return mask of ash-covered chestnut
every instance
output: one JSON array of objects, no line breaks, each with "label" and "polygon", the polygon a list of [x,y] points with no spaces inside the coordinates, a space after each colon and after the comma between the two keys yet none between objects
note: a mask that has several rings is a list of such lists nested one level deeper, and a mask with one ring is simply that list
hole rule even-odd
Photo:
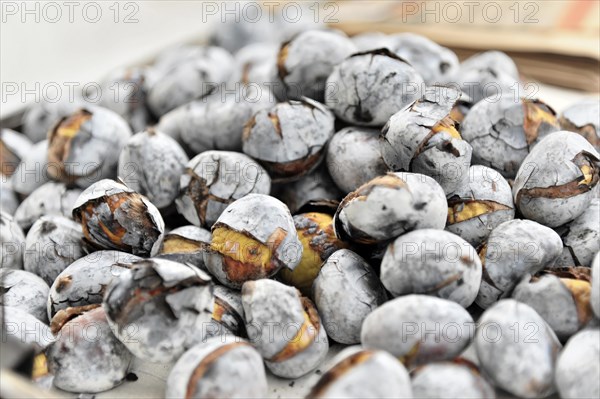
[{"label": "ash-covered chestnut", "polygon": [[130,263],[142,259],[134,255],[123,252],[108,250],[94,252],[75,261],[59,274],[52,284],[48,295],[47,306],[48,319],[52,319],[58,311],[71,307],[77,307],[102,303],[103,298],[106,287],[128,269]]},{"label": "ash-covered chestnut", "polygon": [[271,187],[271,180],[266,170],[250,157],[240,153],[224,151],[205,151],[190,160],[179,180],[180,188],[179,196],[176,200],[177,210],[191,223],[197,226],[205,226],[210,228],[216,221],[229,204],[249,194],[269,194]]},{"label": "ash-covered chestnut", "polygon": [[[2,335],[3,345],[11,345],[6,342],[10,342],[9,338],[18,343],[26,345],[33,349],[37,354],[47,348],[55,339],[54,335],[48,325],[31,314],[24,310],[16,307],[4,305],[0,307],[0,319],[2,322]],[[9,351],[3,350],[3,360]]]},{"label": "ash-covered chestnut", "polygon": [[0,268],[17,269],[23,269],[23,256],[25,245],[25,236],[20,226],[12,216],[2,211],[0,213],[0,236],[1,240],[0,263]]},{"label": "ash-covered chestnut", "polygon": [[539,100],[521,99],[517,100],[510,93],[503,96],[496,101],[480,101],[472,107],[461,125],[461,133],[463,137],[473,148],[473,163],[492,167],[508,178],[514,178],[520,166],[533,147],[543,138],[549,134],[561,130],[555,112],[548,106]]},{"label": "ash-covered chestnut", "polygon": [[423,79],[411,65],[388,50],[384,48],[354,54],[336,66],[327,80],[325,98],[327,106],[331,108],[339,118],[351,124],[366,126],[383,126],[394,113],[421,97]]},{"label": "ash-covered chestnut", "polygon": [[275,182],[282,182],[295,180],[313,170],[322,161],[325,151],[325,146],[334,133],[334,115],[322,104],[307,98],[298,101],[294,100],[278,104],[271,108],[259,111],[247,122],[243,134],[243,152],[259,161],[267,170]]},{"label": "ash-covered chestnut", "polygon": [[190,225],[177,228],[165,234],[159,250],[156,257],[170,260],[182,263],[188,263],[205,270],[204,261],[203,257],[210,244],[212,235],[208,230],[195,226]]},{"label": "ash-covered chestnut", "polygon": [[452,359],[462,352],[471,340],[474,330],[474,323],[472,318],[466,310],[458,304],[454,302],[426,295],[406,295],[392,300],[382,305],[369,314],[363,323],[361,335],[361,342],[364,347],[384,350],[401,359],[407,367],[436,361]]},{"label": "ash-covered chestnut", "polygon": [[372,244],[383,243],[409,231],[426,228],[443,229],[445,225],[447,212],[447,204],[444,192],[440,185],[430,177],[414,173],[389,173],[371,180],[346,196],[339,206],[335,216],[335,229],[337,236],[344,240],[348,239],[354,242],[364,244]]},{"label": "ash-covered chestnut", "polygon": [[327,336],[316,309],[311,301],[307,297],[302,297],[296,289],[273,280],[263,279],[246,282],[242,288],[242,302],[246,319],[246,327],[250,341],[257,349],[263,358],[268,369],[276,376],[286,378],[297,378],[308,373],[319,365],[324,359],[328,351],[329,346]]},{"label": "ash-covered chestnut", "polygon": [[117,279],[112,281],[105,294],[103,304],[109,324],[113,332],[135,356],[148,361],[165,363],[177,359],[186,349],[203,340],[203,325],[210,322],[213,309],[213,285],[209,276],[197,268],[164,259],[146,259],[133,262]]},{"label": "ash-covered chestnut", "polygon": [[300,290],[306,296],[311,296],[313,282],[317,276],[324,262],[336,251],[347,246],[336,237],[333,227],[333,218],[330,214],[315,212],[309,212],[296,215],[293,217],[294,223],[298,236],[303,247],[301,262],[292,270],[286,269],[282,269],[279,276],[284,283],[294,286]]},{"label": "ash-covered chestnut", "polygon": [[8,180],[0,179],[0,210],[12,216],[15,212],[19,205],[19,199],[12,186],[11,182]]},{"label": "ash-covered chestnut", "polygon": [[208,324],[203,325],[203,335],[206,337],[223,336],[225,339],[230,336],[238,337],[242,337],[246,336],[246,332],[244,312],[240,292],[236,290],[230,289],[221,285],[215,285],[213,290],[214,300],[212,319]]},{"label": "ash-covered chestnut", "polygon": [[594,146],[596,150],[600,152],[600,103],[595,99],[588,99],[577,102],[563,111],[559,120],[563,129],[581,134],[584,137]]},{"label": "ash-covered chestnut", "polygon": [[165,208],[172,204],[179,192],[179,178],[183,172],[189,160],[181,146],[172,138],[153,128],[149,128],[130,137],[120,153],[118,164],[118,176],[129,188],[147,197],[157,208]]},{"label": "ash-covered chestnut", "polygon": [[68,96],[61,96],[58,101],[51,101],[42,96],[41,101],[33,103],[26,111],[22,118],[23,132],[32,142],[36,143],[46,139],[49,130],[62,118],[66,117],[86,105],[83,99],[78,96],[71,98]]},{"label": "ash-covered chestnut", "polygon": [[562,131],[550,134],[533,148],[519,169],[513,187],[513,196],[515,204],[524,217],[534,220],[550,227],[555,227],[568,223],[583,213],[589,206],[591,199],[595,197],[594,188],[598,185],[600,170],[600,155],[588,141],[576,133]]},{"label": "ash-covered chestnut", "polygon": [[[342,192],[338,188],[324,165],[322,164],[316,170],[302,177],[297,181],[276,185],[272,189],[272,195],[278,198],[285,203],[293,214],[315,202],[320,202],[333,204],[339,201],[343,196]],[[334,212],[337,205],[335,205]]]},{"label": "ash-covered chestnut", "polygon": [[411,377],[411,383],[414,398],[432,399],[441,398],[485,398],[492,399],[496,397],[494,389],[485,379],[475,365],[462,361],[458,360],[453,362],[445,362],[433,363],[422,366],[413,371]]},{"label": "ash-covered chestnut", "polygon": [[570,266],[591,266],[594,255],[600,251],[600,198],[594,198],[584,212],[568,224],[555,229],[562,239],[564,247],[561,255],[556,261],[555,266],[569,267]]},{"label": "ash-covered chestnut", "polygon": [[112,333],[107,322],[105,312],[99,305],[91,305],[86,307],[68,308],[57,313],[52,320],[51,325],[52,332],[57,336],[56,341],[49,346],[47,353],[48,369],[54,376],[53,382],[54,386],[66,391],[78,393],[94,393],[108,390],[118,385],[124,380],[133,356],[127,349]]},{"label": "ash-covered chestnut", "polygon": [[555,391],[553,381],[556,357],[561,348],[560,343],[552,330],[540,316],[529,306],[518,302],[512,299],[503,299],[484,312],[479,321],[477,331],[474,339],[477,355],[482,369],[496,386],[514,395],[524,398],[535,398],[548,396]]},{"label": "ash-covered chestnut", "polygon": [[24,269],[41,277],[50,286],[60,273],[73,262],[86,254],[81,226],[73,220],[60,215],[51,215],[42,217],[35,222],[27,234],[25,243],[24,262]]},{"label": "ash-covered chestnut", "polygon": [[123,118],[111,110],[99,107],[90,107],[81,109],[62,119],[48,133],[48,160],[53,166],[47,169],[50,177],[56,180],[75,184],[81,188],[85,188],[102,179],[116,177],[119,152],[131,135],[131,129]]},{"label": "ash-covered chestnut", "polygon": [[514,218],[515,212],[511,186],[497,170],[480,165],[473,165],[469,170],[469,175],[456,189],[447,195],[448,213],[446,225],[446,230],[458,235],[476,248],[489,236],[491,231],[499,225]]},{"label": "ash-covered chestnut", "polygon": [[48,182],[39,187],[26,198],[21,203],[15,212],[14,217],[17,222],[24,229],[29,229],[33,223],[43,216],[56,215],[62,215],[66,217],[72,217],[72,212],[73,206],[78,198],[81,194],[82,190],[75,188],[69,188],[65,183]]},{"label": "ash-covered chestnut", "polygon": [[561,341],[565,341],[588,323],[593,318],[593,312],[590,305],[591,285],[590,269],[586,267],[572,267],[570,268],[549,269],[541,272],[532,277],[526,276],[515,288],[512,294],[512,298],[533,308],[550,326]]},{"label": "ash-covered chestnut", "polygon": [[313,297],[328,336],[339,343],[348,344],[360,343],[361,330],[364,319],[375,309],[387,300],[387,295],[376,273],[366,261],[354,252],[346,249],[340,249],[332,254],[323,264],[313,286]]},{"label": "ash-covered chestnut", "polygon": [[274,70],[274,77],[279,85],[274,86],[275,92],[282,100],[306,97],[322,102],[324,100],[325,84],[334,67],[356,51],[355,44],[343,33],[338,31],[310,30],[301,33],[281,45]]},{"label": "ash-covered chestnut", "polygon": [[178,138],[189,150],[196,154],[211,150],[234,151],[242,151],[242,136],[245,125],[255,112],[274,106],[274,97],[266,88],[236,86],[229,91],[217,94],[208,98],[191,102],[175,109],[162,117],[157,129],[163,131],[171,137]]},{"label": "ash-covered chestnut", "polygon": [[226,81],[233,71],[233,57],[224,49],[211,46],[181,46],[170,51],[159,57],[149,78],[147,102],[154,115],[161,116],[172,110],[193,100],[202,98],[211,94],[215,87]]},{"label": "ash-covered chestnut", "polygon": [[300,241],[291,215],[287,207],[280,201],[267,195],[257,194],[249,194],[229,205],[221,215],[213,226],[210,250],[206,253],[204,258],[206,267],[221,283],[229,287],[239,289],[245,281],[272,277],[283,267],[293,270],[300,262],[302,257],[302,245]]},{"label": "ash-covered chestnut", "polygon": [[459,68],[451,78],[452,84],[460,86],[461,90],[467,94],[476,103],[489,97],[493,100],[497,99],[500,95],[511,95],[520,90],[519,74],[516,66],[513,60],[505,53],[498,51],[487,51],[474,55],[462,62]]},{"label": "ash-covered chestnut", "polygon": [[224,338],[215,337],[191,348],[182,355],[171,370],[166,382],[166,398],[262,398],[267,397],[267,380],[261,355],[246,341],[230,335]]},{"label": "ash-covered chestnut", "polygon": [[590,298],[591,306],[597,318],[600,318],[600,252],[598,252],[595,257],[592,263],[591,268],[591,296]]},{"label": "ash-covered chestnut", "polygon": [[401,33],[388,37],[391,42],[390,48],[396,55],[405,60],[417,70],[427,85],[446,82],[459,68],[459,60],[455,53],[449,49],[441,46],[425,37],[414,33]]},{"label": "ash-covered chestnut", "polygon": [[50,177],[49,168],[56,168],[59,166],[54,164],[49,164],[48,157],[48,140],[43,140],[32,145],[11,177],[10,181],[15,191],[24,196],[29,195],[44,184],[50,181]]},{"label": "ash-covered chestnut", "polygon": [[305,398],[308,398],[412,398],[410,378],[406,369],[400,361],[384,351],[360,349],[359,347],[350,347],[339,353],[333,361],[334,365],[323,374]]},{"label": "ash-covered chestnut", "polygon": [[487,240],[478,250],[483,268],[483,275],[476,302],[481,308],[486,309],[495,302],[510,295],[513,289],[524,276],[535,273],[545,268],[552,267],[556,259],[562,251],[562,242],[556,232],[549,228],[529,220],[511,220],[501,224],[493,230]]},{"label": "ash-covered chestnut", "polygon": [[458,236],[449,232],[430,229],[420,229],[405,234],[399,237],[389,245],[382,260],[381,267],[381,282],[392,295],[397,296],[408,294],[423,294],[430,295],[453,301],[466,308],[473,303],[478,293],[482,276],[482,265],[475,249],[467,242]]},{"label": "ash-covered chestnut", "polygon": [[0,174],[3,180],[12,175],[13,174],[21,162],[31,150],[33,144],[26,136],[14,130],[2,128],[0,131]]},{"label": "ash-covered chestnut", "polygon": [[143,196],[124,185],[108,179],[104,179],[88,187],[79,197],[73,207],[73,216],[76,221],[81,223],[86,241],[101,249],[114,249],[132,253],[136,255],[147,256],[156,254],[160,246],[164,229],[164,223],[161,215],[156,207]]},{"label": "ash-covered chestnut", "polygon": [[442,187],[446,193],[453,192],[467,176],[471,161],[472,148],[461,136],[458,130],[458,124],[448,115],[462,94],[459,90],[449,87],[435,86],[427,89],[422,98],[413,102],[392,115],[382,131],[382,153],[385,164],[393,171],[403,171],[421,173],[434,178]]},{"label": "ash-covered chestnut", "polygon": [[152,72],[151,68],[144,66],[139,67],[134,67],[122,68],[114,71],[106,77],[102,84],[100,96],[100,105],[115,112],[127,121],[132,130],[136,132],[142,131],[154,122],[153,117],[150,112],[147,105],[147,84],[148,79],[147,75]]},{"label": "ash-covered chestnut", "polygon": [[271,42],[258,42],[248,44],[235,53],[235,68],[228,84],[237,83],[244,85],[257,85],[267,90],[264,94],[270,94],[269,89],[264,86],[268,83],[272,81],[272,72],[277,61],[277,56],[280,47],[279,43]]},{"label": "ash-covered chestnut", "polygon": [[383,161],[381,143],[378,130],[358,127],[347,127],[334,134],[328,145],[326,162],[328,170],[334,182],[345,194],[355,190],[362,185],[378,176],[385,174],[389,169]]},{"label": "ash-covered chestnut", "polygon": [[596,398],[600,396],[600,380],[598,376],[600,373],[600,330],[596,327],[583,330],[572,337],[567,343],[559,355],[556,363],[555,382],[560,397],[565,399]]},{"label": "ash-covered chestnut", "polygon": [[32,315],[41,321],[47,321],[46,305],[49,291],[49,287],[41,278],[34,274],[26,271],[0,268],[0,306],[9,306],[18,308]]}]

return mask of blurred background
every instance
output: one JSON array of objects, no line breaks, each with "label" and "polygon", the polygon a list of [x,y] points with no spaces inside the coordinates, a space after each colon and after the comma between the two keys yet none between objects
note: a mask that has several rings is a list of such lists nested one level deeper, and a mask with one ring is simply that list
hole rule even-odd
[{"label": "blurred background", "polygon": [[[2,83],[2,107],[0,116],[4,119],[18,112],[40,94],[50,97],[58,90],[79,89],[91,82],[99,81],[115,68],[149,62],[162,50],[176,43],[206,41],[220,33],[222,23],[242,26],[237,32],[248,40],[257,39],[283,40],[303,24],[328,25],[352,35],[367,31],[388,33],[408,31],[421,34],[456,51],[461,59],[481,50],[502,49],[514,58],[524,79],[543,83],[540,87],[567,104],[580,92],[593,93],[600,91],[600,2],[595,0],[491,1],[390,1],[386,0],[318,1],[97,1],[51,2],[2,0],[0,32],[0,79]],[[227,47],[227,38],[221,38],[221,44]]]}]

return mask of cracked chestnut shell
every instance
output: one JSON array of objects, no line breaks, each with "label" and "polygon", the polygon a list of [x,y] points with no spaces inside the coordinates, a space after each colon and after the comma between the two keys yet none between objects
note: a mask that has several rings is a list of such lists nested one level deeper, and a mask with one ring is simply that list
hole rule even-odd
[{"label": "cracked chestnut shell", "polygon": [[172,138],[152,128],[147,129],[130,137],[121,151],[119,156],[118,167],[119,178],[131,189],[147,196],[149,200],[162,210],[172,204],[179,193],[179,184],[178,180],[189,160],[181,146]]},{"label": "cracked chestnut shell", "polygon": [[395,296],[399,296],[407,294],[422,294],[435,296],[453,301],[466,308],[474,302],[479,290],[482,274],[481,262],[475,249],[467,242],[456,235],[446,231],[440,231],[429,229],[420,229],[405,234],[399,237],[388,246],[381,264],[381,280],[386,289]]},{"label": "cracked chestnut shell", "polygon": [[[262,398],[267,397],[268,390],[266,376],[262,359],[259,353],[245,340],[230,335],[225,337],[215,337],[191,348],[183,354],[171,370],[166,383],[166,398],[172,398]],[[235,383],[231,380],[235,377]]]},{"label": "cracked chestnut shell", "polygon": [[335,228],[336,234],[340,239],[362,244],[376,244],[383,243],[409,231],[426,228],[443,229],[445,225],[447,212],[447,204],[444,192],[440,185],[430,177],[421,174],[411,173],[389,173],[371,180],[346,196],[341,202],[335,215]]},{"label": "cracked chestnut shell", "polygon": [[333,227],[333,217],[324,213],[310,212],[296,215],[293,218],[298,235],[303,247],[301,262],[292,270],[286,269],[282,269],[279,275],[283,283],[297,287],[305,296],[310,296],[312,289],[313,282],[318,275],[324,261],[337,250],[347,246],[336,237]]},{"label": "cracked chestnut shell", "polygon": [[500,299],[509,296],[514,288],[525,275],[535,273],[545,268],[552,267],[557,258],[562,251],[562,241],[555,231],[538,223],[528,220],[520,220],[516,219],[502,223],[492,231],[486,242],[478,248],[479,255],[483,269],[482,281],[476,300],[477,305],[484,309],[489,307]]},{"label": "cracked chestnut shell", "polygon": [[126,121],[113,111],[100,107],[83,108],[60,120],[50,131],[48,135],[48,160],[53,166],[47,169],[51,178],[85,188],[94,183],[106,178],[115,178],[117,174],[118,155],[132,133]]},{"label": "cracked chestnut shell", "polygon": [[224,151],[206,151],[191,159],[180,178],[180,192],[176,202],[177,210],[192,224],[209,228],[214,224],[225,209],[233,202],[249,194],[269,194],[271,187],[271,180],[266,170],[259,164],[248,156],[240,153]]},{"label": "cracked chestnut shell", "polygon": [[111,180],[105,179],[90,186],[79,197],[73,207],[73,216],[76,221],[81,223],[85,239],[94,246],[103,249],[113,249],[132,253],[136,255],[147,256],[155,254],[159,249],[164,230],[164,223],[161,215],[158,210],[148,199],[124,185]]},{"label": "cracked chestnut shell", "polygon": [[204,339],[204,324],[210,322],[213,311],[213,285],[209,276],[195,267],[163,259],[145,259],[134,262],[110,284],[105,293],[103,304],[111,330],[127,347],[136,356],[147,361],[165,363],[175,360],[188,348]]},{"label": "cracked chestnut shell", "polygon": [[246,336],[244,312],[240,292],[221,285],[215,285],[213,293],[214,295],[214,303],[211,323],[206,325],[206,332],[204,335],[211,337],[216,336],[221,336],[225,338],[229,336],[242,337]]},{"label": "cracked chestnut shell", "polygon": [[327,106],[333,110],[337,117],[353,125],[382,127],[394,113],[421,97],[422,88],[424,84],[422,78],[410,64],[385,48],[354,54],[337,65],[327,80],[325,98]]},{"label": "cracked chestnut shell", "polygon": [[99,304],[75,308],[69,308],[59,311],[52,320],[51,325],[52,332],[56,335],[56,341],[51,344],[47,351],[47,359],[49,372],[54,375],[53,382],[54,386],[66,391],[78,393],[93,393],[105,391],[113,388],[123,382],[128,371],[132,356],[125,346],[112,333],[107,322],[105,312]]},{"label": "cracked chestnut shell", "polygon": [[590,304],[591,288],[591,275],[589,267],[569,267],[543,270],[532,277],[525,277],[515,288],[512,294],[513,299],[531,306],[548,324],[554,331],[559,339],[564,342],[571,336],[586,325],[593,317],[593,312]]},{"label": "cracked chestnut shell", "polygon": [[285,378],[297,378],[308,373],[319,365],[324,359],[328,351],[329,346],[327,336],[315,307],[309,299],[300,295],[299,291],[276,281],[267,279],[246,282],[242,288],[242,301],[246,318],[246,327],[249,339],[262,356],[267,367],[274,375]]},{"label": "cracked chestnut shell", "polygon": [[524,217],[531,219],[550,227],[555,227],[563,225],[573,220],[584,212],[589,206],[591,201],[595,196],[594,190],[598,185],[600,170],[600,155],[586,139],[576,133],[561,131],[550,134],[534,147],[519,169],[513,187],[513,196],[515,204]]},{"label": "cracked chestnut shell", "polygon": [[204,263],[204,253],[208,250],[212,235],[208,230],[195,226],[183,226],[172,230],[165,234],[163,241],[156,257],[175,261],[181,263],[189,263],[204,270],[206,269]]},{"label": "cracked chestnut shell", "polygon": [[514,178],[520,166],[530,152],[539,141],[551,133],[561,130],[554,110],[540,100],[523,98],[516,101],[513,95],[505,94],[497,101],[481,101],[473,106],[462,123],[461,132],[463,137],[473,148],[473,163],[492,167],[508,178]]},{"label": "cracked chestnut shell", "polygon": [[32,315],[42,322],[47,322],[46,304],[48,296],[49,288],[45,281],[35,274],[22,270],[17,270],[0,268],[0,307],[8,306],[20,309]]},{"label": "cracked chestnut shell", "polygon": [[418,71],[427,85],[440,84],[448,80],[450,76],[458,70],[459,66],[459,61],[457,55],[451,50],[438,44],[423,36],[412,33],[400,33],[388,36],[391,43],[389,48],[397,55],[401,58],[404,59]]},{"label": "cracked chestnut shell", "polygon": [[62,215],[68,217],[72,217],[72,213],[73,205],[81,194],[82,190],[75,188],[69,188],[65,183],[47,182],[38,188],[23,200],[15,212],[14,218],[23,229],[28,229],[41,217],[45,215]]},{"label": "cracked chestnut shell", "polygon": [[461,136],[458,130],[458,123],[449,115],[452,109],[462,95],[460,91],[450,87],[435,86],[427,89],[422,98],[412,103],[391,116],[389,120],[382,130],[382,155],[385,163],[392,171],[405,171],[425,174],[435,179],[447,193],[456,189],[467,176],[471,161],[472,148]]},{"label": "cracked chestnut shell", "polygon": [[347,348],[338,354],[333,360],[334,365],[325,372],[311,389],[306,398],[382,398],[386,397],[403,398],[413,398],[410,379],[406,369],[400,361],[385,351],[379,350],[367,350],[356,346]]},{"label": "cracked chestnut shell", "polygon": [[151,68],[144,66],[117,69],[110,73],[104,80],[102,84],[102,90],[100,100],[101,105],[115,112],[127,121],[134,132],[139,132],[144,130],[148,126],[153,125],[154,119],[148,108],[147,101],[148,90],[147,83],[147,75],[152,72]]},{"label": "cracked chestnut shell", "polygon": [[571,222],[566,225],[554,228],[561,237],[564,246],[562,254],[556,262],[556,266],[566,267],[573,266],[590,266],[596,253],[600,250],[600,198],[594,198],[587,209],[580,215]]},{"label": "cracked chestnut shell", "polygon": [[514,218],[515,212],[512,196],[512,190],[509,184],[500,173],[493,169],[480,165],[473,165],[469,170],[469,176],[452,192],[447,195],[448,211],[446,226],[446,230],[458,235],[475,247],[479,246],[488,236],[493,229],[499,225]]},{"label": "cracked chestnut shell", "polygon": [[209,271],[223,284],[231,288],[239,289],[245,281],[272,277],[283,267],[293,270],[301,261],[303,250],[291,215],[287,207],[280,201],[267,195],[257,194],[249,194],[228,206],[213,226],[210,249],[205,255],[205,264]]},{"label": "cracked chestnut shell", "polygon": [[59,274],[68,266],[87,253],[83,240],[81,225],[68,218],[58,215],[50,215],[42,217],[35,222],[26,236],[24,258],[24,269],[41,277],[47,284],[51,285]]},{"label": "cracked chestnut shell", "polygon": [[276,68],[273,69],[276,75],[275,77],[280,85],[274,87],[277,95],[281,100],[292,99],[298,99],[304,96],[322,102],[324,98],[325,87],[326,81],[335,66],[356,51],[355,45],[345,34],[337,31],[309,30],[295,36],[290,40],[282,44],[277,55]]},{"label": "cracked chestnut shell", "polygon": [[325,146],[334,133],[334,116],[324,105],[308,98],[303,98],[298,101],[294,100],[278,104],[271,108],[259,111],[247,122],[242,137],[244,153],[259,161],[267,169],[274,182],[283,182],[296,180],[315,169],[322,160],[325,152]]},{"label": "cracked chestnut shell", "polygon": [[176,108],[197,99],[202,99],[212,94],[216,87],[227,81],[233,71],[233,58],[230,53],[220,47],[183,45],[171,49],[161,54],[153,65],[152,74],[148,76],[148,91],[147,102],[149,107],[155,116],[159,117]]},{"label": "cracked chestnut shell", "polygon": [[77,307],[101,303],[107,286],[129,268],[129,263],[142,259],[137,256],[123,252],[108,250],[103,250],[94,252],[75,261],[60,273],[50,287],[47,302],[48,319],[52,319],[57,312],[68,307]]}]

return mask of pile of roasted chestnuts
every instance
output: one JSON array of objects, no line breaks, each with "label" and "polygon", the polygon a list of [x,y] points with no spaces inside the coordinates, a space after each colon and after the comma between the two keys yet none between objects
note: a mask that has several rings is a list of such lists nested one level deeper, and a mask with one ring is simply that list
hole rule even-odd
[{"label": "pile of roasted chestnuts", "polygon": [[286,27],[276,21],[270,26],[221,26],[206,45],[181,46],[162,53],[152,65],[112,72],[103,85],[127,85],[119,95],[93,104],[83,98],[69,103],[36,103],[27,110],[21,126],[1,131],[0,295],[4,342],[27,348],[10,366],[44,388],[92,395],[135,380],[131,366],[137,362],[161,363],[169,371],[163,396],[175,398],[243,398],[271,396],[273,379],[310,380],[292,396],[332,398],[406,398],[523,397],[599,398],[600,394],[600,154],[600,113],[598,101],[583,101],[558,114],[545,102],[514,93],[522,82],[515,63],[503,52],[487,51],[460,62],[453,52],[419,35],[366,33],[351,38],[338,30],[308,24]]}]

